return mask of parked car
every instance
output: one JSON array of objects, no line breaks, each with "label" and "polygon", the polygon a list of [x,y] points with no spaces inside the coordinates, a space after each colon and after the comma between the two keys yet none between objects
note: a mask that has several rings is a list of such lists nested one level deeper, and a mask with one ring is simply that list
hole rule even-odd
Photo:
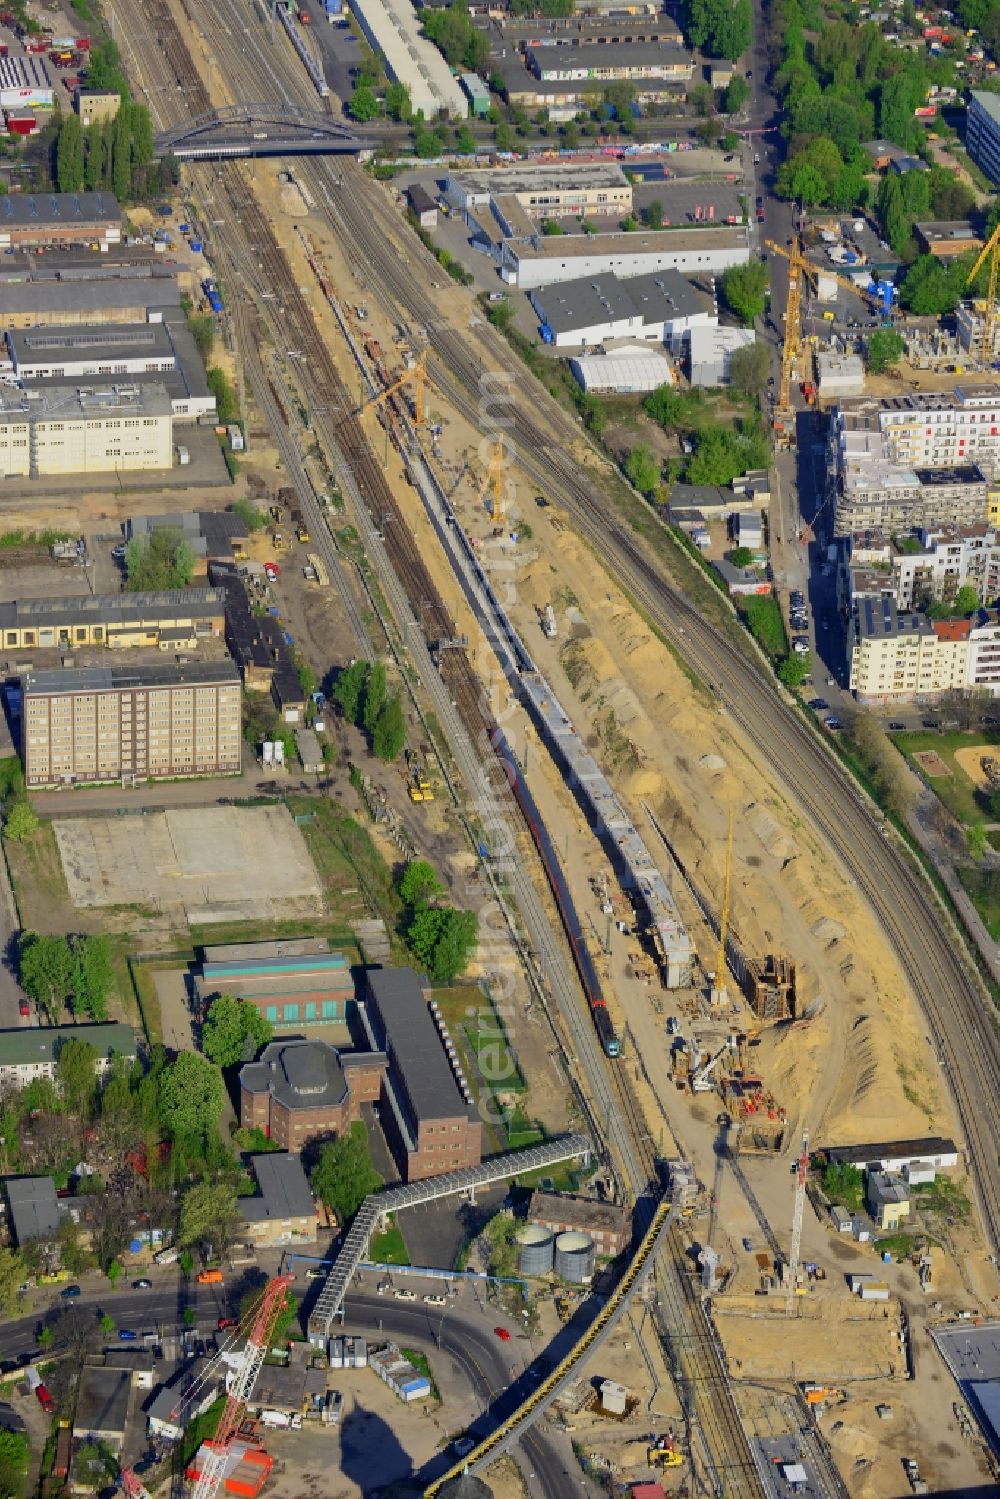
[{"label": "parked car", "polygon": [[504,1342],[509,1341],[511,1337],[510,1332],[504,1327],[498,1326],[494,1328],[494,1332],[497,1338]]},{"label": "parked car", "polygon": [[223,1275],[220,1269],[215,1268],[201,1271],[196,1275],[195,1279],[198,1284],[223,1284]]},{"label": "parked car", "polygon": [[438,1294],[426,1294],[422,1299],[425,1304],[438,1307],[446,1305],[446,1300],[445,1296]]},{"label": "parked car", "polygon": [[217,1330],[222,1331],[238,1327],[238,1319],[231,1317],[220,1317],[217,1322]]},{"label": "parked car", "polygon": [[125,1342],[137,1341],[138,1334],[133,1329],[121,1328],[118,1333],[119,1340]]},{"label": "parked car", "polygon": [[840,730],[842,726],[839,718],[834,715],[829,715],[824,720],[825,726],[830,730],[835,732]]},{"label": "parked car", "polygon": [[328,1272],[328,1268],[321,1266],[314,1266],[308,1268],[305,1273],[306,1280],[312,1280],[324,1278]]},{"label": "parked car", "polygon": [[892,732],[902,732],[906,730],[906,726],[902,721],[894,720],[889,722],[888,728]]},{"label": "parked car", "polygon": [[744,1237],[742,1241],[743,1249],[748,1253],[752,1252],[752,1242],[750,1238]]},{"label": "parked car", "polygon": [[401,1301],[416,1301],[416,1293],[408,1288],[399,1288],[394,1293],[394,1298]]},{"label": "parked car", "polygon": [[60,1294],[63,1299],[71,1299],[80,1297],[82,1293],[80,1285],[72,1284],[64,1287]]},{"label": "parked car", "polygon": [[123,561],[126,556],[126,545],[124,543],[115,545],[112,549],[111,555],[114,560],[119,561]]},{"label": "parked car", "polygon": [[22,998],[19,1002],[19,1014],[23,1017],[30,1017],[31,1013],[30,1003],[26,998]]},{"label": "parked car", "polygon": [[133,1289],[139,1290],[142,1289],[152,1289],[152,1280],[145,1278],[134,1280],[133,1285]]},{"label": "parked car", "polygon": [[808,704],[809,708],[815,711],[825,711],[829,709],[829,703],[823,698],[818,697],[809,700]]}]

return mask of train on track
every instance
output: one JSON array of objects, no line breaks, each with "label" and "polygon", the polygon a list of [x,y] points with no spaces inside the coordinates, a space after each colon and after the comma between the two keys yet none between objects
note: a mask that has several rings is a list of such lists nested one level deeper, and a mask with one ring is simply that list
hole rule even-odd
[{"label": "train on track", "polygon": [[621,1045],[608,1009],[601,982],[584,936],[582,926],[550,836],[526,783],[522,771],[501,730],[495,727],[490,734],[490,740],[536,846],[555,899],[601,1046],[607,1056],[613,1058],[620,1056]]}]

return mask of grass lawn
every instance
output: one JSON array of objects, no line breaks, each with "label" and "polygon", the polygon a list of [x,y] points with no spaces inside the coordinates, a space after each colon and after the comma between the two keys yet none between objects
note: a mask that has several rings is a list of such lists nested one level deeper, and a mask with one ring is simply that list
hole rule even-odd
[{"label": "grass lawn", "polygon": [[[981,798],[972,780],[955,760],[955,750],[982,746],[986,751],[1000,745],[1000,734],[994,731],[945,731],[928,730],[897,734],[890,736],[902,753],[906,756],[952,814],[964,824],[968,825],[989,814],[985,796]],[[935,751],[951,772],[946,776],[927,776],[913,756],[920,751]]]},{"label": "grass lawn", "polygon": [[875,1237],[874,1244],[876,1249],[880,1255],[885,1252],[889,1252],[895,1259],[905,1259],[911,1254],[918,1240],[918,1235],[900,1232],[895,1234]]},{"label": "grass lawn", "polygon": [[935,1213],[950,1218],[965,1220],[971,1215],[971,1203],[961,1184],[946,1176],[940,1175],[931,1183],[915,1185],[911,1188],[911,1195],[915,1206],[923,1213]]},{"label": "grass lawn", "polygon": [[51,821],[41,821],[35,831],[20,842],[5,842],[5,849],[17,907],[24,928],[47,934],[61,934],[69,930],[82,930],[75,908],[71,904],[58,846]]},{"label": "grass lawn", "polygon": [[956,866],[956,872],[966,892],[972,900],[991,937],[995,940],[1000,940],[1000,872],[987,870],[976,866]]},{"label": "grass lawn", "polygon": [[386,1230],[373,1236],[370,1245],[368,1259],[381,1264],[407,1266],[411,1264],[403,1235],[396,1223],[392,1222]]},{"label": "grass lawn", "polygon": [[400,914],[400,904],[392,884],[392,870],[375,845],[367,829],[327,799],[292,795],[287,800],[289,811],[296,817],[304,817],[300,827],[322,884],[330,910],[343,922],[375,912],[384,919],[390,935],[394,935]]},{"label": "grass lawn", "polygon": [[750,631],[763,650],[774,660],[788,653],[788,641],[780,608],[775,598],[762,596],[753,596],[739,602],[737,606],[741,615],[745,618]]},{"label": "grass lawn", "polygon": [[417,1370],[427,1378],[431,1386],[432,1398],[440,1403],[441,1397],[438,1388],[431,1372],[428,1360],[422,1352],[409,1348],[401,1348],[401,1353]]}]

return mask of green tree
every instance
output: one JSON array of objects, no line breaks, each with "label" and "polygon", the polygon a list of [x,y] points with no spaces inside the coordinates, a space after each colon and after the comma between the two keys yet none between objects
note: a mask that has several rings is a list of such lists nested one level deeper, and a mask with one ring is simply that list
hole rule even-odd
[{"label": "green tree", "polygon": [[741,569],[749,567],[753,561],[753,551],[748,547],[740,546],[735,548],[730,552],[729,559],[733,566]]},{"label": "green tree", "polygon": [[391,81],[387,86],[385,92],[385,107],[387,115],[395,121],[408,121],[412,115],[412,109],[409,86],[405,82],[397,81]]},{"label": "green tree", "polygon": [[[197,1312],[193,1306],[188,1305],[183,1309],[182,1319],[185,1325],[192,1328],[197,1323]],[[188,1258],[191,1258],[189,1254]]]},{"label": "green tree", "polygon": [[688,461],[685,476],[689,483],[724,487],[730,485],[734,478],[752,468],[767,466],[769,446],[767,437],[759,427],[739,432],[720,427],[710,427],[697,434],[695,453]]},{"label": "green tree", "polygon": [[901,335],[893,329],[884,328],[875,331],[868,338],[866,351],[868,368],[874,373],[881,373],[899,361],[905,349],[905,344]]},{"label": "green tree", "polygon": [[0,1499],[18,1499],[23,1492],[29,1464],[30,1450],[28,1436],[23,1432],[10,1430],[3,1428],[0,1432]]},{"label": "green tree", "polygon": [[111,177],[113,191],[119,199],[124,199],[128,193],[131,177],[131,135],[127,111],[123,107],[114,120],[112,139]]},{"label": "green tree", "polygon": [[150,113],[147,107],[133,103],[130,110],[130,118],[132,142],[132,154],[135,165],[142,167],[154,161],[155,151],[154,138]]},{"label": "green tree", "polygon": [[387,692],[386,668],[381,661],[376,661],[369,666],[366,674],[361,715],[361,725],[369,736],[373,734],[380,713],[386,700]]},{"label": "green tree", "polygon": [[397,886],[399,896],[405,905],[413,907],[426,903],[442,892],[443,887],[432,864],[425,860],[415,859],[408,862],[400,875]]},{"label": "green tree", "polygon": [[[36,1340],[40,1348],[44,1351],[48,1351],[51,1347],[53,1343],[54,1337],[51,1327],[44,1325],[39,1328]],[[0,1493],[4,1492],[0,1487]]]},{"label": "green tree", "polygon": [[353,662],[339,673],[332,691],[333,700],[338,704],[346,720],[354,724],[359,724],[363,697],[369,664],[362,659]]},{"label": "green tree", "polygon": [[455,149],[460,155],[475,155],[477,148],[476,139],[467,125],[463,125],[459,129],[456,136]]},{"label": "green tree", "polygon": [[38,818],[27,799],[18,799],[13,802],[5,818],[3,828],[4,837],[13,842],[20,842],[34,833],[38,826]]},{"label": "green tree", "polygon": [[648,444],[638,443],[631,449],[626,459],[624,467],[626,475],[632,484],[642,493],[648,495],[654,491],[660,479],[661,467],[659,460]]},{"label": "green tree", "polygon": [[73,111],[64,117],[58,135],[56,153],[56,178],[59,191],[65,193],[79,192],[84,187],[84,140],[79,115]]},{"label": "green tree", "polygon": [[105,1273],[113,1288],[115,1288],[124,1274],[124,1267],[116,1257],[106,1267]]},{"label": "green tree", "polygon": [[721,279],[721,288],[724,301],[731,311],[742,320],[745,326],[752,326],[756,318],[763,315],[766,305],[766,297],[769,281],[767,264],[761,260],[752,260],[748,263],[727,268]]},{"label": "green tree", "polygon": [[740,74],[735,74],[724,91],[723,102],[723,108],[725,113],[730,116],[738,114],[748,101],[751,93],[750,86],[745,77]]},{"label": "green tree", "polygon": [[494,133],[494,143],[498,152],[508,152],[512,150],[514,142],[514,135],[511,126],[504,121],[496,126]]},{"label": "green tree", "polygon": [[194,1249],[211,1249],[212,1257],[220,1257],[227,1251],[235,1236],[238,1222],[236,1190],[229,1182],[202,1182],[190,1187],[181,1198],[178,1241],[184,1247]]},{"label": "green tree", "polygon": [[766,387],[770,369],[770,346],[756,339],[754,343],[733,351],[730,368],[730,382],[733,387],[751,398],[757,398]]},{"label": "green tree", "polygon": [[752,12],[750,0],[691,0],[688,9],[688,40],[710,57],[724,58],[735,61],[749,47],[752,36]]},{"label": "green tree", "polygon": [[653,230],[658,230],[662,227],[663,221],[663,203],[658,199],[653,199],[647,205],[645,211],[645,218],[648,227]]},{"label": "green tree", "polygon": [[74,1037],[68,1037],[60,1042],[56,1062],[56,1081],[65,1104],[70,1111],[88,1119],[92,1111],[97,1092],[96,1066],[98,1055],[97,1049],[90,1042]]},{"label": "green tree", "polygon": [[954,598],[952,606],[952,613],[956,616],[969,616],[979,608],[981,602],[978,590],[972,584],[965,584],[958,589]]},{"label": "green tree", "polygon": [[383,1180],[372,1165],[365,1126],[355,1121],[348,1132],[321,1146],[316,1163],[310,1174],[310,1184],[315,1195],[335,1213],[340,1225],[345,1225],[351,1220],[366,1197],[383,1185]]},{"label": "green tree", "polygon": [[781,682],[789,688],[797,688],[811,672],[811,658],[809,652],[803,653],[790,652],[780,662],[777,670],[777,674]]},{"label": "green tree", "polygon": [[398,693],[394,693],[386,699],[379,713],[372,736],[372,750],[377,758],[387,763],[394,761],[401,753],[405,742],[406,732],[401,700]]},{"label": "green tree", "polygon": [[565,232],[561,223],[557,220],[546,218],[541,221],[541,231],[544,236],[551,237],[562,236]]},{"label": "green tree", "polygon": [[0,1246],[0,1310],[7,1319],[13,1318],[17,1311],[19,1302],[19,1287],[24,1281],[27,1273],[24,1259],[20,1251]]},{"label": "green tree", "polygon": [[842,1206],[849,1211],[855,1212],[860,1210],[863,1204],[863,1175],[857,1167],[848,1163],[827,1165],[824,1170],[822,1179],[823,1191],[831,1202]]},{"label": "green tree", "polygon": [[224,993],[213,1000],[202,1030],[202,1048],[210,1061],[221,1068],[233,1067],[236,1063],[253,1060],[273,1037],[273,1027],[254,1005]]},{"label": "green tree", "polygon": [[225,1088],[218,1068],[198,1053],[182,1051],[172,1065],[163,1072],[159,1079],[159,1115],[164,1130],[175,1141],[205,1141],[216,1136],[225,1105]]},{"label": "green tree", "polygon": [[19,946],[19,970],[22,987],[52,1021],[56,1020],[67,1001],[72,987],[74,970],[73,955],[65,938],[26,932],[21,935]]},{"label": "green tree", "polygon": [[115,1331],[116,1325],[114,1317],[110,1313],[104,1312],[100,1318],[100,1325],[103,1333],[108,1336]]},{"label": "green tree", "polygon": [[380,110],[379,102],[374,90],[369,84],[359,82],[354,88],[350,101],[349,107],[352,118],[360,123],[366,123],[376,118]]},{"label": "green tree", "polygon": [[231,511],[241,519],[251,534],[261,531],[268,524],[268,516],[248,498],[243,498],[234,502],[230,507]]},{"label": "green tree", "polygon": [[115,980],[110,937],[97,934],[78,937],[73,942],[73,987],[72,1006],[75,1016],[86,1015],[96,1022],[107,1019],[107,1000],[115,986]]},{"label": "green tree", "polygon": [[969,257],[963,256],[946,265],[933,255],[925,255],[918,258],[909,269],[900,289],[900,300],[903,306],[915,314],[925,316],[946,314],[954,311],[963,294],[969,269]]},{"label": "green tree", "polygon": [[447,907],[429,961],[429,976],[435,985],[448,985],[464,971],[476,946],[478,938],[478,920],[475,911]]},{"label": "green tree", "polygon": [[155,529],[150,534],[133,537],[127,544],[125,557],[128,589],[132,591],[153,591],[183,588],[189,583],[193,574],[194,556],[191,546],[179,529],[167,526]]}]

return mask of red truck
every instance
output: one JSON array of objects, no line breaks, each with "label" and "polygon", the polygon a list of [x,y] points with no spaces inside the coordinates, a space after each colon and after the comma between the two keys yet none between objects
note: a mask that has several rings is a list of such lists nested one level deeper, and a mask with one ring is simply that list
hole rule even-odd
[{"label": "red truck", "polygon": [[40,1383],[35,1389],[35,1394],[43,1410],[47,1414],[52,1414],[55,1409],[55,1403],[50,1393],[44,1384]]}]

